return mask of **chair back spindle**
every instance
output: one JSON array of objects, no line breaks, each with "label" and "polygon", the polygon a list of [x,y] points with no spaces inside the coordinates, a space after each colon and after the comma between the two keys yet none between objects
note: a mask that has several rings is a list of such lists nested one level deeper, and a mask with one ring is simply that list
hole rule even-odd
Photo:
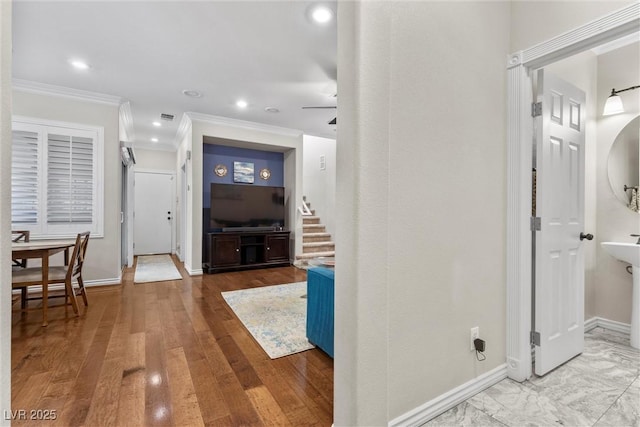
[{"label": "chair back spindle", "polygon": [[[12,230],[11,232],[12,242],[30,242],[30,231],[26,230]],[[27,268],[27,259],[12,259],[13,265],[15,267]]]},{"label": "chair back spindle", "polygon": [[89,240],[90,232],[86,231],[78,234],[76,238],[76,241],[71,259],[69,261],[69,265],[67,271],[67,280],[70,281],[74,278],[78,278],[81,274],[86,252]]}]

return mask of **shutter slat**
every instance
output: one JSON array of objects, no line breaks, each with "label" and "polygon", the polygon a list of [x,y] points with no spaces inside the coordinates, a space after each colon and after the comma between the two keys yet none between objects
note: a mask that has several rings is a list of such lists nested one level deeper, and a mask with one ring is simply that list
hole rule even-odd
[{"label": "shutter slat", "polygon": [[39,204],[38,196],[39,180],[38,155],[38,133],[29,131],[12,131],[12,164],[11,175],[12,197],[12,223],[25,224],[37,224]]},{"label": "shutter slat", "polygon": [[65,223],[91,223],[93,219],[93,177],[94,173],[93,158],[93,139],[81,137],[66,137],[59,135],[49,135],[48,172],[49,183],[48,187],[47,218],[48,223],[54,223],[58,224]]}]

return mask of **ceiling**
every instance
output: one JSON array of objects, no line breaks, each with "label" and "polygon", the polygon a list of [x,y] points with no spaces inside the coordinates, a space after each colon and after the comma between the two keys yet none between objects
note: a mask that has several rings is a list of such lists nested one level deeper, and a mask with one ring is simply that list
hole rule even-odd
[{"label": "ceiling", "polygon": [[[326,124],[336,115],[335,109],[302,109],[303,106],[335,106],[337,101],[335,97],[337,36],[335,19],[324,25],[313,23],[309,16],[311,7],[318,2],[298,1],[242,1],[168,2],[164,1],[42,2],[17,0],[13,6],[13,78],[118,96],[130,101],[136,146],[143,147],[172,148],[183,112],[194,112],[300,130],[307,134],[335,138],[335,125]],[[90,65],[88,70],[75,70],[69,63],[77,58]],[[199,98],[185,97],[182,90],[195,90],[203,95]],[[174,115],[173,122],[160,121],[161,112]],[[246,100],[248,106],[242,110],[235,105],[238,99]],[[335,1],[322,2],[336,12]],[[278,113],[264,111],[266,107],[278,108]],[[162,122],[162,127],[154,127],[153,121]]]}]

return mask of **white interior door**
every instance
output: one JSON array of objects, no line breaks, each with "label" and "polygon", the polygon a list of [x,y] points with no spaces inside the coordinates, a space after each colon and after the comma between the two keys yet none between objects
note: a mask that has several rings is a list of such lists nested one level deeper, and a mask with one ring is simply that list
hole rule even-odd
[{"label": "white interior door", "polygon": [[584,253],[580,234],[584,231],[584,167],[585,163],[584,140],[585,94],[579,89],[540,69],[538,73],[537,101],[542,103],[542,114],[535,118],[537,183],[536,192],[536,215],[540,220],[540,228],[535,237],[535,268],[534,327],[539,336],[539,345],[535,345],[535,373],[541,376],[582,352],[584,345]]},{"label": "white interior door", "polygon": [[172,174],[160,173],[136,172],[135,177],[134,240],[134,255],[171,253],[172,247],[172,227],[174,214],[172,205],[174,180]]}]

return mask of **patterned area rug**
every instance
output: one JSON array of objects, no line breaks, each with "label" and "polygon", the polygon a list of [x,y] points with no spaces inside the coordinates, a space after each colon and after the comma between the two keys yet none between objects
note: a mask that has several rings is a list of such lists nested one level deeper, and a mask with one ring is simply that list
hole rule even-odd
[{"label": "patterned area rug", "polygon": [[306,339],[306,297],[307,285],[306,282],[269,286],[221,293],[224,299],[244,325],[269,356],[273,359],[304,351],[315,347]]},{"label": "patterned area rug", "polygon": [[148,255],[146,256],[138,256],[134,279],[134,283],[139,283],[163,281],[178,280],[182,278],[169,255]]}]

